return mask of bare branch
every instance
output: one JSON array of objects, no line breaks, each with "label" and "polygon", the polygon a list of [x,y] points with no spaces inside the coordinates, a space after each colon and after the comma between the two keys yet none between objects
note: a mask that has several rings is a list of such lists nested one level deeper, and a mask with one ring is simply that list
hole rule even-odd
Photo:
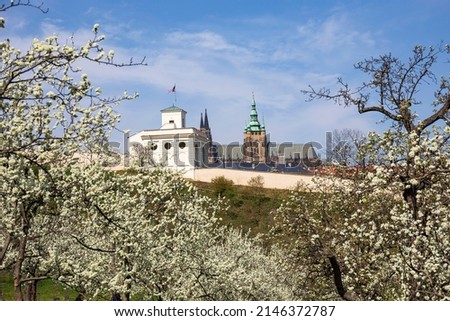
[{"label": "bare branch", "polygon": [[142,66],[147,66],[147,65],[146,61],[145,63],[146,57],[145,55],[139,62],[134,62],[132,57],[129,62],[130,63],[115,63],[111,60],[107,61],[97,60],[93,58],[89,57],[85,57],[85,59],[89,60],[89,61],[98,63],[99,64],[112,66],[117,67],[123,67]]},{"label": "bare branch", "polygon": [[[371,80],[352,90],[342,79],[338,79],[339,89],[333,94],[330,89],[322,88],[317,90],[310,86],[308,90],[302,90],[303,93],[309,96],[309,100],[318,99],[326,99],[345,106],[356,106],[359,113],[376,112],[404,127],[408,133],[414,130],[421,131],[441,119],[447,121],[446,116],[450,108],[449,99],[450,82],[446,79],[441,79],[440,88],[435,94],[436,99],[435,105],[442,104],[441,108],[422,121],[416,119],[412,106],[421,103],[415,99],[420,86],[432,82],[436,83],[436,78],[431,68],[436,62],[439,54],[450,53],[447,46],[440,44],[439,46],[426,48],[422,46],[416,46],[413,50],[413,54],[405,64],[390,54],[383,55],[378,58],[371,58],[355,64],[355,68],[369,75]],[[373,94],[378,95],[378,104],[374,104],[371,98]]]},{"label": "bare branch", "polygon": [[0,12],[2,12],[11,9],[11,8],[20,6],[31,7],[40,10],[41,12],[45,14],[48,13],[49,9],[47,8],[44,9],[44,4],[42,1],[41,3],[37,5],[32,3],[31,0],[27,0],[26,2],[19,0],[17,1],[12,1],[9,3],[0,5]]},{"label": "bare branch", "polygon": [[396,121],[401,121],[401,116],[393,114],[393,113],[389,111],[383,106],[371,106],[367,107],[364,103],[360,102],[356,104],[358,108],[358,112],[361,114],[369,112],[378,112],[382,114],[388,118],[393,120]]},{"label": "bare branch", "polygon": [[446,100],[440,109],[436,112],[427,118],[422,121],[422,129],[424,129],[428,127],[433,124],[440,119],[441,119],[447,122],[448,120],[446,116],[450,109],[450,94],[447,94],[447,96]]}]

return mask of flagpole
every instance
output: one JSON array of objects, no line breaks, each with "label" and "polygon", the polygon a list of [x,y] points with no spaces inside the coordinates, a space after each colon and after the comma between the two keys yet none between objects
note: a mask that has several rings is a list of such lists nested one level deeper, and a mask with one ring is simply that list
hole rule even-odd
[{"label": "flagpole", "polygon": [[176,84],[174,84],[174,85],[170,90],[169,88],[169,93],[173,93],[175,95],[173,105],[174,107],[177,102],[176,88]]}]

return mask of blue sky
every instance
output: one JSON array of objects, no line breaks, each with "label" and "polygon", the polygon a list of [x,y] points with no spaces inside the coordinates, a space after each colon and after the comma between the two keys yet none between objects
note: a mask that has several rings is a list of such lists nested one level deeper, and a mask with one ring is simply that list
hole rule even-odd
[{"label": "blue sky", "polygon": [[[115,50],[117,59],[128,61],[131,56],[136,61],[145,56],[148,65],[134,68],[101,68],[96,65],[85,66],[85,70],[96,85],[101,87],[109,95],[137,91],[141,94],[138,99],[121,105],[117,110],[123,116],[118,128],[136,131],[160,127],[160,109],[171,106],[175,97],[167,91],[176,83],[177,105],[187,111],[187,126],[198,126],[201,112],[207,107],[214,140],[222,143],[241,142],[243,129],[249,117],[252,92],[254,92],[260,117],[264,117],[272,141],[279,143],[292,141],[299,143],[314,141],[324,144],[326,131],[342,128],[355,128],[364,132],[380,129],[378,115],[359,115],[354,109],[341,107],[326,101],[307,102],[301,91],[311,85],[318,87],[335,87],[337,77],[342,77],[355,86],[365,80],[364,75],[353,70],[353,64],[362,59],[390,52],[397,56],[407,57],[415,44],[433,45],[449,41],[450,19],[450,2],[446,0],[374,1],[370,0],[359,1],[231,0],[140,0],[76,1],[44,0],[44,6],[49,8],[47,15],[28,8],[15,9],[2,14],[6,19],[6,29],[2,30],[15,46],[27,48],[34,37],[44,38],[55,33],[66,39],[72,34],[81,41],[87,38],[94,23],[100,24],[101,32],[106,35],[105,47]],[[448,63],[436,71],[437,75],[448,75]],[[424,100],[424,113],[432,108]]]}]

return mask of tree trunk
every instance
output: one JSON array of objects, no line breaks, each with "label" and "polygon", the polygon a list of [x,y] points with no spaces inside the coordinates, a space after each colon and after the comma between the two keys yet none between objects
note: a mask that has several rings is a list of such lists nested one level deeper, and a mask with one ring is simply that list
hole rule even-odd
[{"label": "tree trunk", "polygon": [[342,274],[340,266],[335,255],[331,253],[330,252],[327,256],[330,262],[333,272],[334,282],[338,293],[344,301],[355,301],[359,299],[352,293],[348,291],[347,290],[344,285],[342,279]]},{"label": "tree trunk", "polygon": [[23,301],[23,295],[21,286],[22,282],[22,266],[24,261],[26,245],[27,243],[27,236],[20,236],[19,240],[18,253],[16,261],[14,265],[13,276],[14,292],[15,300],[18,301]]},{"label": "tree trunk", "polygon": [[403,193],[403,197],[405,201],[408,205],[409,207],[412,211],[413,219],[416,220],[418,219],[418,213],[417,194],[417,188],[413,187],[405,187]]},{"label": "tree trunk", "polygon": [[37,285],[38,281],[36,280],[31,280],[33,281],[28,281],[25,285],[25,289],[24,300],[27,301],[36,301],[37,297]]},{"label": "tree trunk", "polygon": [[[124,264],[125,268],[128,273],[128,274],[125,278],[127,282],[126,283],[126,289],[124,293],[124,297],[123,300],[126,301],[130,301],[131,293],[131,282],[129,282],[131,278],[129,274],[131,272],[131,268],[130,263],[126,257],[124,260]],[[126,252],[128,253],[132,252],[131,251],[128,245],[126,248]]]}]

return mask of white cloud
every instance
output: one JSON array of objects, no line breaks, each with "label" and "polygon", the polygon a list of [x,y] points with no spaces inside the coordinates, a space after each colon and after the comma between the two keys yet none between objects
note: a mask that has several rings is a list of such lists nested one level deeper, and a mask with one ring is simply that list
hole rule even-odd
[{"label": "white cloud", "polygon": [[189,47],[197,47],[204,48],[212,50],[236,50],[239,48],[232,45],[227,42],[224,37],[218,34],[209,31],[205,31],[196,33],[178,32],[180,31],[168,34],[167,39],[168,42],[173,45],[186,45]]},{"label": "white cloud", "polygon": [[311,19],[306,24],[302,25],[297,28],[299,35],[303,38],[310,49],[328,52],[347,47],[351,48],[369,46],[373,46],[376,42],[372,33],[365,31],[360,31],[358,26],[352,23],[351,18],[345,14],[339,13],[328,17],[324,21],[320,21]]},{"label": "white cloud", "polygon": [[[305,97],[300,93],[300,89],[306,89],[308,84],[323,86],[333,85],[338,75],[322,73],[303,73],[300,66],[292,65],[300,70],[292,70],[271,65],[271,53],[258,51],[252,56],[252,48],[238,46],[229,42],[224,36],[208,31],[194,33],[178,32],[168,34],[165,42],[160,44],[157,51],[148,59],[149,66],[120,69],[90,66],[88,74],[107,84],[115,83],[115,87],[126,85],[128,90],[132,90],[132,83],[141,84],[151,92],[155,93],[160,92],[159,98],[167,94],[167,90],[173,83],[177,83],[178,103],[189,111],[190,123],[196,126],[196,113],[200,113],[204,107],[209,108],[210,120],[213,125],[215,139],[225,142],[241,139],[242,131],[250,110],[251,92],[255,92],[259,112],[261,117],[265,115],[268,125],[268,129],[273,131],[273,136],[283,140],[289,140],[289,135],[301,139],[309,140],[308,135],[318,136],[316,132],[323,132],[334,129],[333,122],[339,122],[351,128],[355,124],[341,117],[339,112],[335,108],[326,110],[304,103]],[[136,120],[136,112],[130,113],[124,112],[123,125],[135,131],[150,126],[141,118]],[[119,62],[134,54],[125,48],[114,48]],[[154,105],[156,98],[144,96],[133,104],[143,106]],[[156,108],[153,117],[159,118],[159,114]]]},{"label": "white cloud", "polygon": [[[224,34],[206,29],[189,32],[184,30],[166,33],[162,38],[142,41],[145,30],[134,28],[132,24],[124,22],[115,26],[109,22],[104,26],[108,36],[104,47],[115,50],[115,62],[127,62],[131,56],[136,61],[146,55],[148,65],[130,68],[108,68],[94,64],[82,64],[83,69],[97,86],[103,87],[111,94],[141,89],[141,99],[128,103],[121,109],[122,117],[121,128],[129,128],[133,131],[159,126],[159,109],[165,107],[170,100],[167,90],[173,83],[177,84],[178,104],[188,110],[188,123],[195,126],[200,112],[207,107],[213,129],[213,137],[220,142],[241,141],[242,133],[250,111],[251,93],[255,92],[259,115],[265,115],[267,127],[276,140],[302,142],[319,139],[327,131],[339,127],[366,129],[368,123],[358,118],[356,114],[322,102],[304,103],[306,97],[299,92],[310,84],[319,87],[333,87],[339,74],[338,67],[328,72],[319,65],[330,60],[338,66],[342,58],[335,51],[343,52],[341,46],[347,46],[346,55],[351,56],[351,51],[360,46],[371,44],[372,34],[353,30],[345,16],[333,16],[321,22],[312,20],[300,27],[288,37],[273,35],[246,42],[242,39],[237,40]],[[58,34],[61,39],[71,38],[72,32],[59,27],[60,22],[47,20],[40,26],[44,35]],[[73,33],[77,43],[82,44],[93,35],[90,28],[80,28]],[[122,42],[124,30],[130,31],[130,36],[136,41],[140,40],[139,46],[128,47]],[[302,63],[309,62],[307,69]]]}]

